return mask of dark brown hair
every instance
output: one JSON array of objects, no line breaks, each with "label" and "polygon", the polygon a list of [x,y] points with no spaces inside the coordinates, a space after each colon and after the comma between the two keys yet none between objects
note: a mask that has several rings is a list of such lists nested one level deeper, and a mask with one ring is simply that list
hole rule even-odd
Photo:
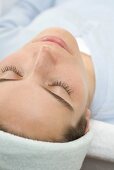
[{"label": "dark brown hair", "polygon": [[85,130],[86,128],[87,122],[84,116],[82,116],[78,123],[75,127],[69,127],[66,131],[64,135],[64,138],[65,142],[72,141],[77,139],[81,137],[85,134]]}]

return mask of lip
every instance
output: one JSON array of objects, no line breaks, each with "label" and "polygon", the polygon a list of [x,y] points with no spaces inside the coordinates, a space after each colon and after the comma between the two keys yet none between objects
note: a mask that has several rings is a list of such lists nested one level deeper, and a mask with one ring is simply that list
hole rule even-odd
[{"label": "lip", "polygon": [[52,42],[58,45],[63,48],[69,52],[69,50],[68,46],[64,40],[58,37],[54,36],[45,36],[41,38],[40,41],[44,41],[45,43],[45,41]]}]

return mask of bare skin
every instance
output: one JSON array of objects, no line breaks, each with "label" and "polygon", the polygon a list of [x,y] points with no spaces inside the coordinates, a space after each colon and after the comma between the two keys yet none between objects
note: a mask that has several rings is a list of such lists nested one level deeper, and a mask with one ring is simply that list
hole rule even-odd
[{"label": "bare skin", "polygon": [[[7,57],[0,62],[0,67],[1,71],[0,76],[0,97],[0,124],[2,128],[7,129],[11,133],[22,136],[25,136],[29,138],[34,139],[46,141],[59,141],[63,140],[64,136],[65,129],[69,126],[74,126],[79,121],[80,117],[84,114],[86,119],[88,123],[86,128],[85,133],[88,131],[89,123],[89,117],[90,115],[89,106],[93,97],[95,88],[95,80],[94,71],[91,59],[91,57],[85,54],[80,52],[76,41],[74,37],[67,31],[62,29],[56,28],[51,28],[43,31],[34,39],[23,47],[13,54]],[[55,36],[62,39],[66,43],[67,47],[65,48],[54,42],[40,40],[45,36]],[[60,102],[58,98],[62,97],[72,108],[65,105],[65,102]],[[10,66],[10,71],[8,67],[4,69],[3,66]],[[20,71],[14,71],[15,66]]]}]

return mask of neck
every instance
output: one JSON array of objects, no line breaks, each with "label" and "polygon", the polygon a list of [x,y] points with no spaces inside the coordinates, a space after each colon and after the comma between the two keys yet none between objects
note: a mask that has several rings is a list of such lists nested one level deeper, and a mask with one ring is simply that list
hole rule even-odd
[{"label": "neck", "polygon": [[91,58],[92,57],[86,54],[81,52],[82,59],[84,63],[87,74],[88,84],[88,93],[89,91],[88,98],[88,107],[89,107],[93,98],[93,97],[95,90],[95,74],[93,64]]}]

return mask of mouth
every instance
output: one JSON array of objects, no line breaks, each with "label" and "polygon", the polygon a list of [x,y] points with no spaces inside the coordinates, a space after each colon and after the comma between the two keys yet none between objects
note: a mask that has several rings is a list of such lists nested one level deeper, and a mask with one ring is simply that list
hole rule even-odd
[{"label": "mouth", "polygon": [[66,52],[69,52],[69,49],[67,45],[64,40],[58,37],[54,36],[45,36],[41,38],[40,41],[44,41],[45,43],[45,41],[54,43],[58,45],[68,51]]}]

